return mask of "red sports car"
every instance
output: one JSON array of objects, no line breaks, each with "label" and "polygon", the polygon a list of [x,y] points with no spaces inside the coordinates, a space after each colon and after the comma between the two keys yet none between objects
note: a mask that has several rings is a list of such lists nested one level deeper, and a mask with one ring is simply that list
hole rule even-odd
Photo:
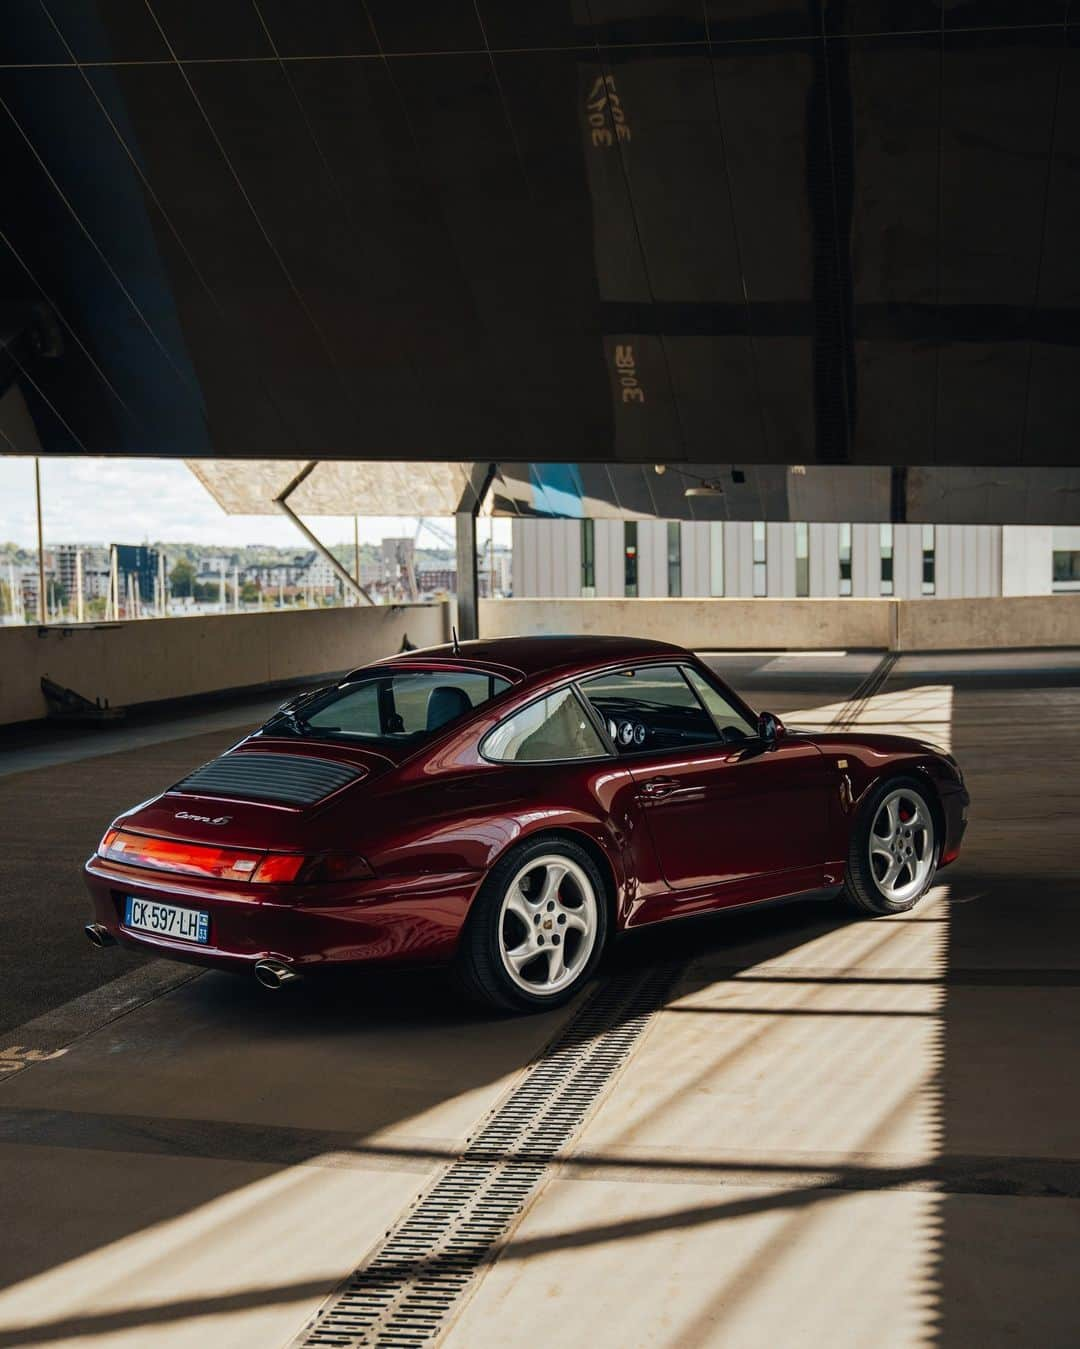
[{"label": "red sports car", "polygon": [[324,967],[370,963],[450,963],[468,992],[503,1009],[535,1010],[563,1002],[589,977],[611,935],[623,929],[787,896],[841,892],[864,915],[910,909],[959,850],[969,799],[954,759],[925,743],[889,735],[797,732],[766,711],[757,715],[692,652],[658,642],[608,637],[536,637],[457,643],[382,660],[285,704],[263,727],[156,797],[115,819],[85,869],[97,919],[86,931],[98,946],[116,941],[177,959],[253,973],[272,988]]}]

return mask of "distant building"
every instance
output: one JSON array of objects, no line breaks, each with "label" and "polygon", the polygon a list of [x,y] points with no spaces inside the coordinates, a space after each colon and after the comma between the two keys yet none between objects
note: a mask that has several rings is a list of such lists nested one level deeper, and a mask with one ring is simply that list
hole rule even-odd
[{"label": "distant building", "polygon": [[127,594],[129,576],[134,578],[138,597],[141,602],[153,604],[155,597],[155,587],[158,574],[158,551],[144,545],[115,544],[120,599]]},{"label": "distant building", "polygon": [[[286,561],[254,564],[243,569],[240,573],[241,584],[252,582],[262,590],[272,594],[279,591],[292,592],[303,589],[324,595],[335,593],[338,583],[338,578],[332,566],[317,551],[311,550]],[[200,572],[199,582],[216,581],[216,575]]]},{"label": "distant building", "polygon": [[898,524],[880,523],[714,522],[602,519],[521,519],[513,521],[513,594],[517,597],[665,597],[669,596],[954,598],[1018,594],[1051,594],[1080,588],[1080,528],[1029,526]]},{"label": "distant building", "polygon": [[456,584],[457,574],[455,569],[439,565],[421,564],[417,570],[417,586],[420,594],[432,594],[440,592],[456,593]]},{"label": "distant building", "polygon": [[57,576],[71,604],[76,599],[79,562],[81,556],[82,590],[84,600],[106,598],[109,590],[110,564],[110,548],[99,544],[80,544],[67,543],[56,545],[53,550]]}]

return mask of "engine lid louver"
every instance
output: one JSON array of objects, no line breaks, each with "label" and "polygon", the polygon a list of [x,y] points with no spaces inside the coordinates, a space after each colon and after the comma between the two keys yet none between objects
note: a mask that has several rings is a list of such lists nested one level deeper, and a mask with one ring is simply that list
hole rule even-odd
[{"label": "engine lid louver", "polygon": [[227,754],[204,765],[174,786],[171,790],[205,795],[217,795],[245,799],[273,801],[291,805],[306,806],[318,802],[333,792],[365,775],[365,769],[323,759],[275,752],[242,752]]}]

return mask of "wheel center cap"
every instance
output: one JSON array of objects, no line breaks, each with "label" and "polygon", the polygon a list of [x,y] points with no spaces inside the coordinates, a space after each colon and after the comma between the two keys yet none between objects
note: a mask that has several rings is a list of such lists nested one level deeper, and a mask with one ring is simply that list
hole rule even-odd
[{"label": "wheel center cap", "polygon": [[542,926],[545,931],[550,931],[553,927],[553,921],[549,918],[544,920]]}]

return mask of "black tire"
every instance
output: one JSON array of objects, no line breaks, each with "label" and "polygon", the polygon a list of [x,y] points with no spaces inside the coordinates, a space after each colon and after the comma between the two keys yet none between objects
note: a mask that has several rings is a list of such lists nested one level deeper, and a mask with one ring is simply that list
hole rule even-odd
[{"label": "black tire", "polygon": [[[875,788],[860,808],[851,833],[843,896],[846,905],[862,916],[879,916],[906,912],[915,906],[933,883],[941,845],[939,815],[931,788],[915,778],[889,778]],[[908,793],[921,803],[933,825],[933,838],[929,871],[913,893],[900,900],[891,899],[881,888],[869,855],[870,832],[885,800],[896,792]]]},{"label": "black tire", "polygon": [[[541,837],[514,847],[495,864],[484,881],[470,909],[452,970],[455,984],[470,1001],[505,1012],[538,1012],[562,1005],[575,996],[591,976],[602,955],[609,931],[609,909],[607,888],[594,861],[585,849],[564,837]],[[504,963],[501,946],[507,920],[502,904],[515,877],[532,861],[538,865],[543,857],[561,857],[584,873],[592,887],[594,896],[595,930],[590,951],[570,982],[552,993],[530,992],[513,980]]]}]

